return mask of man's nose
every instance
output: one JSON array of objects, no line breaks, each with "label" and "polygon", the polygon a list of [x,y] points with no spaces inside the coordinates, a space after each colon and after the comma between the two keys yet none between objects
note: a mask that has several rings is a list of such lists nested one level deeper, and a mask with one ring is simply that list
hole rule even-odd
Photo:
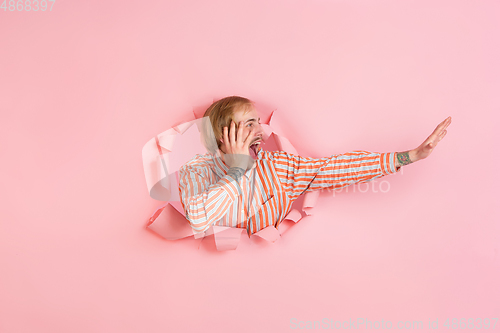
[{"label": "man's nose", "polygon": [[261,125],[259,123],[256,128],[255,135],[255,137],[261,137],[259,138],[263,139],[264,133],[264,131]]}]

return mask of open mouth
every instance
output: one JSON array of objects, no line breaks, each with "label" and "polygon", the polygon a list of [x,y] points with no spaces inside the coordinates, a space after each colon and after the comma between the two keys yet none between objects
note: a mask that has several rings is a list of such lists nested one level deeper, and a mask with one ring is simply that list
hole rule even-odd
[{"label": "open mouth", "polygon": [[250,145],[250,147],[258,147],[261,143],[262,141],[259,140],[255,142]]},{"label": "open mouth", "polygon": [[263,142],[259,140],[253,143],[249,146],[251,152],[253,153],[252,156],[253,157],[255,158],[257,154],[257,150],[260,145]]},{"label": "open mouth", "polygon": [[263,141],[259,140],[255,142],[250,145],[249,148],[254,149],[252,150],[256,151],[262,142]]}]

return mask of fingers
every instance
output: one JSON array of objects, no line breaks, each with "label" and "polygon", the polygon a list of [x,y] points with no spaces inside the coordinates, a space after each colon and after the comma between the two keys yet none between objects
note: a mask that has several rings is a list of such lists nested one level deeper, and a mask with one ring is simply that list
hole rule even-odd
[{"label": "fingers", "polygon": [[232,146],[235,141],[235,134],[236,128],[235,130],[235,125],[234,121],[231,121],[231,125],[230,123],[231,128],[229,133],[230,139],[230,145]]},{"label": "fingers", "polygon": [[[236,127],[235,129],[236,124],[232,119],[230,125],[230,127],[225,126],[223,135],[224,137],[224,143],[226,147],[233,147],[237,140],[236,129]],[[238,129],[238,133],[240,137],[241,136],[241,132],[242,130],[241,125]]]},{"label": "fingers", "polygon": [[439,133],[433,133],[430,138],[433,140],[431,141],[436,141],[438,142],[443,139],[446,134],[447,134],[447,130],[441,128]]},{"label": "fingers", "polygon": [[240,121],[238,129],[238,138],[241,143],[244,143],[245,141],[243,137],[243,128],[244,122],[242,121]]},{"label": "fingers", "polygon": [[423,154],[427,156],[437,145],[446,135],[447,133],[446,127],[447,128],[451,122],[451,117],[448,117],[442,122],[438,125],[434,131],[422,144],[419,148],[416,148],[421,152],[421,156]]},{"label": "fingers", "polygon": [[240,122],[238,127],[236,130],[236,124],[232,119],[229,127],[223,127],[223,143],[226,148],[226,152],[230,152],[239,147],[243,146],[249,146],[254,136],[254,129],[248,134],[245,139],[243,134],[244,130],[243,121]]},{"label": "fingers", "polygon": [[427,140],[435,141],[437,140],[438,141],[442,139],[446,133],[446,128],[450,125],[451,121],[451,117],[449,117],[439,124],[433,132],[428,138]]},{"label": "fingers", "polygon": [[252,130],[245,132],[244,122],[242,121],[237,124],[232,119],[229,128],[224,126],[223,131],[223,140],[221,140],[225,148],[225,154],[235,154],[242,153],[246,155],[245,152],[247,152],[255,137],[256,133],[256,129],[252,127]]},{"label": "fingers", "polygon": [[244,129],[244,123],[242,120],[239,124],[237,138],[235,143],[241,144],[244,146],[249,146],[254,136],[254,129],[252,129],[249,133],[245,139],[243,135]]},{"label": "fingers", "polygon": [[228,142],[229,142],[228,137],[228,127],[224,127],[223,130],[223,138],[222,142],[224,145],[226,153],[227,152],[229,147]]},{"label": "fingers", "polygon": [[451,116],[447,118],[443,121],[443,126],[442,128],[443,130],[447,128],[451,123]]},{"label": "fingers", "polygon": [[243,127],[244,123],[242,120],[239,125],[238,132],[238,136],[239,142],[241,142],[244,146],[250,144],[254,136],[254,128],[249,132],[246,138],[243,137],[244,125]]},{"label": "fingers", "polygon": [[433,138],[429,140],[426,140],[427,144],[425,144],[423,145],[431,149],[435,147],[436,147],[437,144],[444,138],[447,133],[447,131],[445,130],[439,134],[436,138]]},{"label": "fingers", "polygon": [[244,145],[249,147],[252,142],[252,141],[255,136],[255,130],[253,127],[252,129],[249,133],[244,142]]},{"label": "fingers", "polygon": [[451,116],[447,118],[443,121],[437,126],[435,131],[441,130],[439,131],[446,129],[451,123]]}]

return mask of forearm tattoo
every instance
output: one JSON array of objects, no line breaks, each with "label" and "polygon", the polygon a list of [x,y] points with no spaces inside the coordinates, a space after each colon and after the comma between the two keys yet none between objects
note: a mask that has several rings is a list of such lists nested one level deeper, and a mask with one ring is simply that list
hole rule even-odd
[{"label": "forearm tattoo", "polygon": [[228,170],[227,174],[233,178],[238,182],[244,174],[245,172],[246,171],[242,168],[238,167],[233,167]]},{"label": "forearm tattoo", "polygon": [[407,165],[414,162],[410,159],[409,155],[409,151],[407,151],[405,152],[397,153],[397,159],[400,165],[402,166]]}]

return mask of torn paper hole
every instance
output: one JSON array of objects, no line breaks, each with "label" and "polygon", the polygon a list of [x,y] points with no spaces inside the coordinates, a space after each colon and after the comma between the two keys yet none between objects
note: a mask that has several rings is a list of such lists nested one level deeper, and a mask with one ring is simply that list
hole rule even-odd
[{"label": "torn paper hole", "polygon": [[[143,164],[147,187],[150,195],[153,199],[167,202],[155,211],[149,221],[148,228],[168,240],[176,240],[188,237],[201,238],[214,234],[216,248],[220,251],[233,250],[237,248],[243,228],[233,228],[214,225],[203,233],[195,233],[186,219],[179,195],[179,185],[178,172],[180,168],[197,154],[206,154],[207,150],[202,143],[200,134],[203,124],[200,111],[193,110],[194,120],[187,121],[171,128],[159,134],[147,142],[142,149]],[[297,151],[290,142],[283,134],[279,119],[279,114],[273,110],[268,124],[261,124],[268,137],[274,139],[277,149],[288,153],[297,155]],[[293,208],[280,224],[277,229],[273,226],[269,226],[257,232],[249,237],[259,237],[271,243],[276,242],[286,230],[302,218],[300,211]],[[306,214],[310,215],[319,194],[318,192],[306,192],[302,209]]]}]

